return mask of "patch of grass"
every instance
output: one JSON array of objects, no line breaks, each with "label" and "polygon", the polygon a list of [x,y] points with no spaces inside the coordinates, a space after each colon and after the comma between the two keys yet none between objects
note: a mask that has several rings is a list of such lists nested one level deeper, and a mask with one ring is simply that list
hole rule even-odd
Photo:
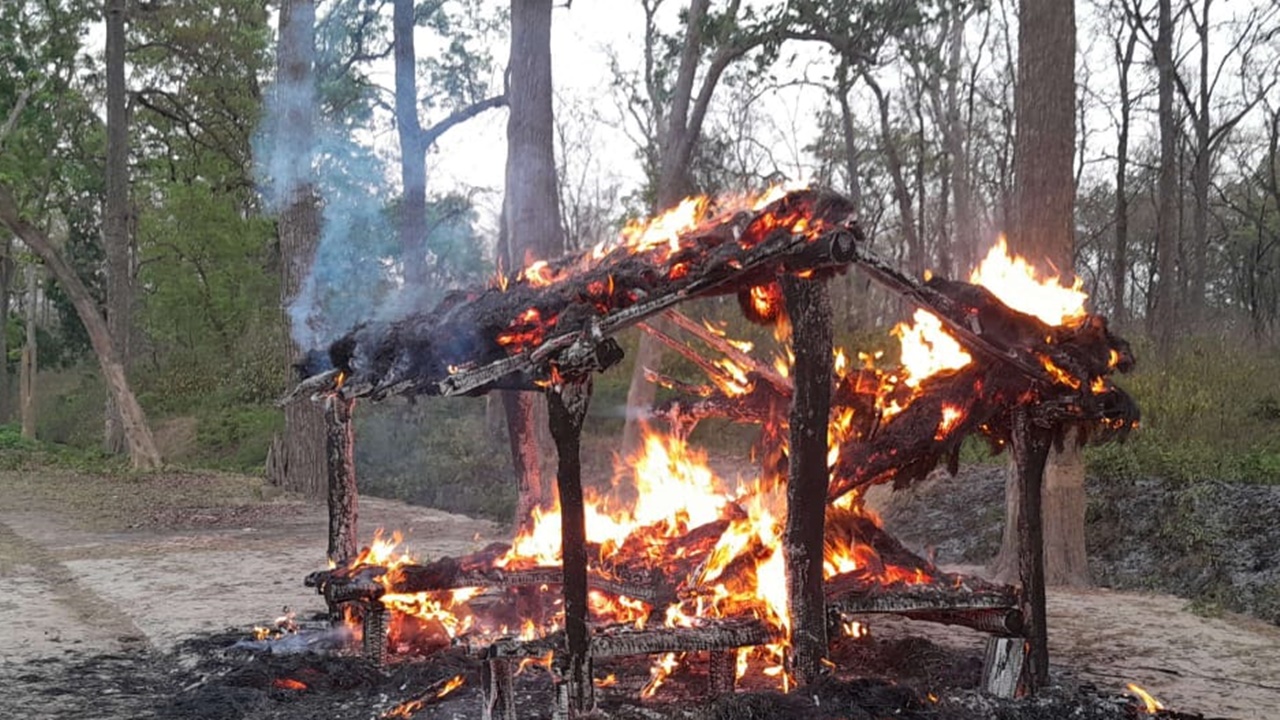
[{"label": "patch of grass", "polygon": [[1089,449],[1090,471],[1102,476],[1118,478],[1157,476],[1185,483],[1212,479],[1236,482],[1280,484],[1280,388],[1274,381],[1280,374],[1280,354],[1263,350],[1236,349],[1229,357],[1224,356],[1220,339],[1191,339],[1184,342],[1170,361],[1160,362],[1151,347],[1140,341],[1135,349],[1140,360],[1138,370],[1118,381],[1138,402],[1143,414],[1141,429],[1126,443]]}]

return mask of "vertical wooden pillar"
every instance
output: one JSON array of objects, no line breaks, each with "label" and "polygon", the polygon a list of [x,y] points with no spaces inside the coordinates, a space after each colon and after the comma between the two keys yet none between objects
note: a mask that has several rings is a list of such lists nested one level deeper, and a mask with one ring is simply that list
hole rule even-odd
[{"label": "vertical wooden pillar", "polygon": [[481,720],[516,720],[515,698],[513,690],[513,672],[510,660],[500,659],[488,659],[483,662],[481,673],[482,696],[483,704]]},{"label": "vertical wooden pillar", "polygon": [[1021,508],[1018,518],[1019,552],[1019,573],[1021,582],[1025,637],[1028,647],[1024,688],[1027,693],[1034,693],[1048,683],[1048,662],[1042,504],[1042,488],[1046,462],[1052,443],[1052,431],[1035,424],[1027,407],[1019,406],[1013,413],[1012,451],[1017,477]]},{"label": "vertical wooden pillar", "polygon": [[800,684],[808,684],[818,677],[827,648],[825,600],[823,590],[823,554],[826,500],[829,475],[827,464],[833,342],[831,306],[825,282],[788,277],[782,278],[782,286],[792,330],[794,392],[790,417],[790,449],[784,546],[791,625],[791,668]]},{"label": "vertical wooden pillar", "polygon": [[356,557],[358,545],[357,536],[358,500],[354,456],[354,433],[352,415],[355,399],[334,395],[326,399],[324,408],[327,468],[329,521],[328,558],[339,566],[343,566]]},{"label": "vertical wooden pillar", "polygon": [[567,693],[567,709],[570,717],[583,712],[590,707],[593,689],[588,661],[589,641],[587,622],[587,561],[583,496],[581,480],[580,445],[581,433],[591,394],[591,382],[588,378],[582,381],[572,382],[548,393],[549,426],[558,454],[557,481],[561,511],[562,558],[564,609],[567,652],[559,659],[559,674],[565,686],[559,689],[558,694]]}]

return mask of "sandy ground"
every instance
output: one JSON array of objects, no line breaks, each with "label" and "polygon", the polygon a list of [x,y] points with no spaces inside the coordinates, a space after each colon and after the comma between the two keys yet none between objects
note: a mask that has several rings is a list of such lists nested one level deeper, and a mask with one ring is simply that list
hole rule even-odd
[{"label": "sandy ground", "polygon": [[[0,595],[0,669],[19,671],[24,663],[74,658],[88,651],[114,653],[143,649],[165,651],[187,635],[266,622],[287,606],[302,616],[323,610],[323,601],[300,583],[303,575],[324,565],[326,514],[324,506],[282,496],[236,498],[234,512],[227,511],[227,480],[183,475],[181,499],[165,512],[159,507],[170,501],[161,482],[111,479],[47,478],[37,487],[30,476],[0,472],[0,576],[7,591]],[[1049,593],[1051,650],[1055,671],[1072,672],[1104,689],[1120,689],[1127,681],[1143,685],[1173,709],[1250,720],[1280,717],[1280,628],[1239,616],[1201,617],[1186,610],[1186,602],[1175,597],[1090,590]],[[361,525],[365,538],[378,526],[403,530],[409,548],[418,558],[463,553],[505,536],[503,530],[488,522],[371,498],[361,498]],[[980,648],[981,638],[966,631],[920,625],[921,632],[941,641]],[[0,709],[6,693],[22,693],[21,682],[0,687]],[[61,479],[78,501],[59,502]],[[219,485],[204,507],[202,482]],[[141,523],[127,521],[146,507]]]}]

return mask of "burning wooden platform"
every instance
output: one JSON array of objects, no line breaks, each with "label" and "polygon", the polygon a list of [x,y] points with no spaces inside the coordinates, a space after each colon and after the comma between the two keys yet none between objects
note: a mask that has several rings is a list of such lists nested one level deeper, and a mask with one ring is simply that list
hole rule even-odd
[{"label": "burning wooden platform", "polygon": [[[776,667],[784,687],[817,679],[830,637],[848,614],[890,613],[969,626],[993,634],[985,686],[1003,695],[1035,687],[1046,674],[1042,562],[1038,558],[1039,484],[1049,447],[1075,426],[1081,438],[1122,436],[1137,422],[1137,408],[1108,378],[1133,366],[1129,347],[1079,304],[1036,316],[1015,310],[982,285],[937,279],[922,283],[898,273],[871,253],[846,201],[835,195],[808,190],[695,210],[673,226],[663,217],[632,233],[623,244],[533,265],[485,290],[451,296],[439,307],[392,324],[364,325],[306,360],[308,375],[294,395],[310,395],[330,406],[333,505],[343,507],[342,491],[352,492],[350,408],[357,397],[477,394],[500,388],[545,391],[558,459],[558,507],[541,509],[511,545],[494,545],[474,555],[419,564],[377,546],[359,557],[331,546],[339,567],[307,578],[335,608],[355,606],[363,618],[366,655],[380,661],[399,637],[467,647],[484,659],[485,717],[515,717],[509,689],[513,662],[545,657],[557,682],[558,716],[572,717],[592,705],[591,661],[619,655],[664,655],[646,692],[657,688],[677,653],[707,652],[711,692],[729,692],[753,652]],[[1022,586],[1016,590],[942,572],[896,543],[860,505],[860,491],[872,483],[917,481],[944,460],[954,468],[963,438],[984,435],[996,449],[1012,446],[1024,497]],[[598,498],[584,498],[579,457],[580,437],[591,394],[591,376],[617,363],[622,351],[610,336],[635,324],[687,356],[708,373],[707,385],[653,375],[678,394],[649,415],[669,424],[674,445],[652,437],[646,450],[687,503],[657,511],[638,506],[611,518]],[[868,363],[856,370],[834,350],[825,280],[853,264],[928,311],[902,334],[918,333],[923,344],[950,343],[953,351],[926,370],[886,372]],[[692,426],[708,416],[761,425],[760,478],[747,490],[719,486],[675,461]],[[785,373],[768,369],[726,339],[673,311],[685,299],[733,293],[749,319],[768,324],[789,323],[793,359]],[[712,360],[646,321],[659,314],[723,356]],[[330,535],[352,537],[340,512]]]}]

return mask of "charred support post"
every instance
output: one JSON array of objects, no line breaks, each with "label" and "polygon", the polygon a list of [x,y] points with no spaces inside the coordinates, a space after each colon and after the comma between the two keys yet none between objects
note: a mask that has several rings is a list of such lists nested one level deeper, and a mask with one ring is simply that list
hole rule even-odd
[{"label": "charred support post", "polygon": [[561,528],[566,652],[557,656],[561,686],[557,691],[557,698],[565,701],[560,705],[569,718],[585,712],[591,705],[593,691],[589,663],[589,637],[587,623],[587,555],[580,455],[581,433],[591,394],[590,375],[583,379],[567,383],[547,394],[550,430],[558,455],[557,482],[561,508]]},{"label": "charred support post", "polygon": [[782,279],[782,287],[792,327],[792,349],[794,356],[794,390],[790,415],[790,450],[784,547],[791,623],[791,667],[799,684],[808,684],[818,677],[827,649],[826,616],[823,580],[823,553],[828,472],[827,465],[833,343],[832,316],[828,292],[824,282],[787,276]]},{"label": "charred support post", "polygon": [[365,604],[362,626],[362,652],[364,659],[379,669],[385,667],[388,653],[387,632],[387,611],[379,600],[374,600]]},{"label": "charred support post", "polygon": [[482,716],[483,720],[516,720],[516,714],[513,689],[513,672],[510,660],[500,659],[489,659],[484,662],[481,672],[482,696],[483,703]]},{"label": "charred support post", "polygon": [[1012,454],[1016,469],[1021,506],[1018,522],[1019,546],[1019,571],[1022,589],[1023,616],[1027,650],[1027,659],[1024,677],[1024,689],[1030,695],[1048,683],[1048,660],[1042,510],[1042,489],[1046,461],[1052,442],[1051,430],[1035,424],[1028,407],[1020,405],[1013,411]]},{"label": "charred support post", "polygon": [[734,693],[736,685],[737,650],[716,650],[708,652],[708,696],[713,697]]},{"label": "charred support post", "polygon": [[329,531],[328,542],[328,559],[338,566],[344,566],[357,555],[357,532],[358,500],[354,456],[354,434],[352,418],[354,399],[334,394],[325,400],[325,414],[328,485]]}]

